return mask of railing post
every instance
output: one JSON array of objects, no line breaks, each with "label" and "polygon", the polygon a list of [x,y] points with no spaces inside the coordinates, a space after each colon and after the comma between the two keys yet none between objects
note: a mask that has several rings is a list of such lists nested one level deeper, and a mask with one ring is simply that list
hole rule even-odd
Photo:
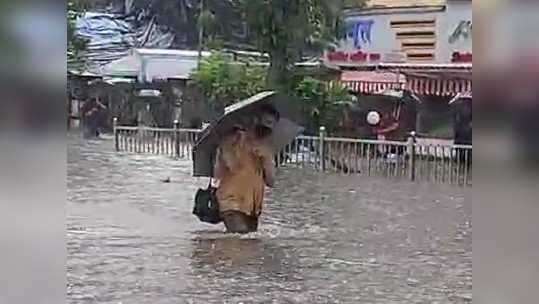
[{"label": "railing post", "polygon": [[174,120],[174,139],[175,155],[178,159],[180,156],[180,145],[179,126],[179,122],[178,120]]},{"label": "railing post", "polygon": [[415,158],[416,151],[415,150],[416,134],[413,130],[407,140],[409,155],[409,177],[411,181],[414,181],[416,177]]},{"label": "railing post", "polygon": [[326,128],[323,126],[322,125],[319,129],[319,150],[320,160],[319,167],[322,172],[325,171],[326,166],[325,161],[325,146]]},{"label": "railing post", "polygon": [[119,151],[119,136],[117,128],[118,120],[117,116],[116,118],[115,116],[113,119],[113,130],[115,145],[115,150],[118,151]]},{"label": "railing post", "polygon": [[134,147],[135,153],[140,153],[141,149],[140,150],[142,139],[143,141],[143,128],[141,116],[140,112],[139,112],[137,120],[137,137],[136,135],[135,140]]}]

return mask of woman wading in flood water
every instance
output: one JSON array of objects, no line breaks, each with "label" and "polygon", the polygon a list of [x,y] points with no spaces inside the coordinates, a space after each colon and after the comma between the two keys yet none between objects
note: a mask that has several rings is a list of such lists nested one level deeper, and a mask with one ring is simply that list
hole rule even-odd
[{"label": "woman wading in flood water", "polygon": [[279,113],[271,107],[264,107],[256,116],[252,125],[239,125],[227,136],[223,140],[216,151],[215,176],[220,182],[216,192],[217,199],[219,203],[220,213],[228,233],[247,233],[257,231],[259,217],[262,211],[265,186],[273,187],[274,181],[274,156],[270,147],[265,142],[279,118]]}]

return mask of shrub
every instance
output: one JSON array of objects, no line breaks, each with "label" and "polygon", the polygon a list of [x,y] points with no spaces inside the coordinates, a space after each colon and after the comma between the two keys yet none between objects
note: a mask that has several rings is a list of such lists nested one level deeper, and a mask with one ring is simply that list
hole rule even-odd
[{"label": "shrub", "polygon": [[200,67],[192,75],[193,84],[202,92],[210,106],[221,112],[224,107],[253,95],[263,90],[265,85],[265,68],[247,63],[234,62],[221,52],[215,52],[207,58],[202,61]]}]

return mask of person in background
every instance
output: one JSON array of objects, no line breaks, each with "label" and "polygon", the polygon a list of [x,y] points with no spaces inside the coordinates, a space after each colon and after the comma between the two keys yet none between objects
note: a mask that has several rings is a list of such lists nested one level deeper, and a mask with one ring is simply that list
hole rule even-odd
[{"label": "person in background", "polygon": [[228,233],[247,233],[257,231],[259,217],[262,211],[265,187],[274,187],[274,156],[269,145],[265,142],[279,118],[279,114],[272,107],[265,107],[258,112],[252,124],[246,123],[239,125],[227,136],[223,139],[216,152],[215,175],[219,182],[216,193],[221,215]]},{"label": "person in background", "polygon": [[[377,134],[379,140],[398,141],[402,140],[399,135],[399,129],[400,125],[398,120],[390,114],[384,113],[381,119],[379,124],[374,129],[375,134]],[[404,154],[404,146],[396,146],[390,145],[384,153],[388,156],[390,154]]]},{"label": "person in background", "polygon": [[384,112],[381,119],[379,125],[375,126],[374,132],[378,135],[378,139],[385,140],[395,140],[394,135],[398,129],[399,128],[399,124],[397,120],[389,114],[385,113]]},{"label": "person in background", "polygon": [[84,135],[86,138],[99,137],[100,132],[99,130],[101,122],[102,113],[107,107],[101,103],[97,97],[94,97],[85,103],[81,110],[82,115],[83,119]]}]

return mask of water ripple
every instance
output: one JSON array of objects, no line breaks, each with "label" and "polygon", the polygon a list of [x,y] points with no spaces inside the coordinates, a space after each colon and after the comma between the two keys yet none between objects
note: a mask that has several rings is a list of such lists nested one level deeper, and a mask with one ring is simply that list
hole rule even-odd
[{"label": "water ripple", "polygon": [[322,174],[306,169],[280,169],[276,188],[268,192],[259,232],[243,235],[224,235],[222,225],[213,226],[200,223],[191,213],[193,195],[197,188],[205,186],[206,179],[190,177],[191,162],[160,157],[114,153],[111,140],[85,141],[70,135],[68,155],[68,298],[71,303],[381,303],[471,303],[471,210],[468,189],[441,185],[417,184],[356,176]]}]

